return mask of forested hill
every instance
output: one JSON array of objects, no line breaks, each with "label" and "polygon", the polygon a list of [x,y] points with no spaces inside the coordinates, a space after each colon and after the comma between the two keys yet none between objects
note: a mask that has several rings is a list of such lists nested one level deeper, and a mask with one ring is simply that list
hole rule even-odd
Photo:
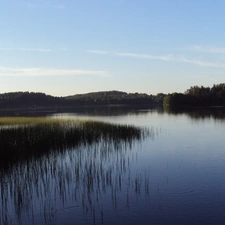
[{"label": "forested hill", "polygon": [[44,93],[32,92],[12,92],[0,94],[0,109],[21,108],[55,107],[70,107],[93,106],[102,106],[115,105],[119,106],[123,105],[128,106],[145,106],[150,107],[157,104],[161,104],[178,107],[182,106],[225,106],[225,83],[220,83],[222,84],[217,84],[212,87],[195,86],[191,87],[183,93],[174,93],[166,95],[162,93],[155,95],[150,95],[143,93],[129,93],[118,91],[109,91],[95,92],[84,94],[78,94],[70,96],[62,97],[55,97]]},{"label": "forested hill", "polygon": [[85,94],[81,94],[65,97],[65,100],[70,103],[71,102],[75,102],[78,104],[83,105],[136,105],[145,104],[147,105],[151,104],[162,103],[163,101],[164,96],[163,94],[159,94],[155,96],[151,95],[136,93],[129,93],[118,91],[104,91],[102,92],[94,92]]},{"label": "forested hill", "polygon": [[42,106],[45,107],[59,105],[60,101],[60,98],[58,97],[54,97],[50,95],[47,95],[43,93],[31,92],[10,92],[8,93],[0,94],[0,109],[3,108],[11,108],[30,107]]},{"label": "forested hill", "polygon": [[220,83],[222,84],[214,84],[212,87],[196,86],[191,87],[183,93],[176,93],[168,94],[164,99],[164,105],[175,106],[175,107],[186,106],[225,106],[225,83]]},{"label": "forested hill", "polygon": [[0,94],[0,109],[9,108],[25,108],[29,107],[33,108],[36,107],[59,107],[63,106],[70,107],[76,107],[90,105],[88,106],[109,105],[149,105],[161,103],[163,102],[164,94],[159,94],[155,96],[151,95],[136,93],[129,93],[117,91],[106,91],[104,92],[96,92],[84,94],[79,94],[71,96],[63,97],[56,97],[49,95],[44,94],[46,93],[28,92],[12,92],[8,93]]}]

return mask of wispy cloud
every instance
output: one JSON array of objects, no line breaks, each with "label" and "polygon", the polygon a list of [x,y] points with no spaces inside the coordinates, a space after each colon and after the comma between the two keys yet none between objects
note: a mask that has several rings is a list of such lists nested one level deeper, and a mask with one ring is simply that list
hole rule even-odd
[{"label": "wispy cloud", "polygon": [[195,46],[190,46],[184,49],[186,49],[186,50],[199,52],[206,53],[225,53],[225,48],[211,47],[202,46],[198,45],[193,45]]},{"label": "wispy cloud", "polygon": [[96,54],[102,54],[100,55],[107,54],[109,53],[107,51],[99,50],[87,50],[84,52]]},{"label": "wispy cloud", "polygon": [[183,57],[182,56],[179,60],[180,62],[184,62],[193,64],[198,65],[204,67],[212,67],[221,68],[225,68],[225,63],[218,62],[214,62],[204,61],[196,59],[190,59]]},{"label": "wispy cloud", "polygon": [[114,54],[120,56],[131,57],[145,59],[161,60],[166,61],[174,61],[176,57],[172,54],[166,55],[157,56],[148,54],[144,54],[128,53],[116,53]]},{"label": "wispy cloud", "polygon": [[73,76],[84,75],[103,76],[108,76],[108,74],[106,71],[98,70],[100,71],[94,70],[85,70],[67,69],[63,69],[43,68],[14,68],[0,67],[0,76],[44,76]]},{"label": "wispy cloud", "polygon": [[[85,51],[88,53],[101,54],[107,54],[124,57],[128,57],[140,59],[147,59],[152,60],[169,61],[174,62],[187,63],[192,64],[204,67],[208,67],[225,68],[225,64],[224,62],[220,62],[208,61],[200,60],[197,58],[192,58],[186,57],[183,53],[183,55],[170,54],[160,55],[144,54],[125,52],[111,52],[99,50],[89,50]],[[209,51],[222,53],[224,51],[225,54],[225,49],[219,48],[205,48],[198,46],[199,47],[196,46],[195,48],[203,51],[204,50],[209,52]]]},{"label": "wispy cloud", "polygon": [[44,52],[50,52],[51,50],[52,49],[37,48],[12,48],[0,47],[0,50],[4,50],[8,51],[6,50],[13,51],[29,51]]},{"label": "wispy cloud", "polygon": [[213,62],[205,61],[197,59],[193,59],[187,58],[183,55],[173,55],[175,54],[164,55],[158,56],[146,54],[125,53],[116,53],[116,55],[122,56],[139,58],[146,59],[158,60],[167,61],[180,62],[184,63],[188,63],[198,65],[204,67],[210,67],[225,68],[225,63],[217,62]]}]

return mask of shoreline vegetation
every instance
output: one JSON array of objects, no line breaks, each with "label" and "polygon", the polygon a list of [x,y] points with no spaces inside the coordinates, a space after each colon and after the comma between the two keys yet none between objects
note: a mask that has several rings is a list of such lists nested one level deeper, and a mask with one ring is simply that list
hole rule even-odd
[{"label": "shoreline vegetation", "polygon": [[129,93],[118,91],[110,91],[94,92],[63,97],[56,97],[37,92],[12,92],[0,94],[0,111],[12,110],[43,111],[57,111],[69,109],[103,107],[138,107],[149,108],[157,106],[185,107],[212,106],[225,106],[225,82],[220,84],[214,84],[213,87],[193,86],[188,89],[183,93],[178,93],[176,92],[167,94],[159,93],[156,95],[150,95],[143,93]]},{"label": "shoreline vegetation", "polygon": [[220,83],[222,84],[213,85],[213,87],[208,87],[200,86],[202,87],[196,86],[191,87],[183,93],[174,93],[166,95],[164,99],[163,104],[164,106],[177,107],[189,107],[216,106],[225,106],[225,83]]},{"label": "shoreline vegetation", "polygon": [[25,108],[29,110],[36,109],[38,110],[51,108],[52,109],[68,108],[91,107],[100,107],[104,106],[113,107],[118,107],[137,106],[141,105],[146,106],[150,106],[160,104],[162,104],[165,95],[161,93],[156,96],[138,93],[129,93],[117,91],[105,91],[101,92],[95,92],[84,94],[79,94],[71,96],[61,97],[55,97],[44,93],[32,92],[12,92],[0,94],[0,110],[11,109],[21,109]]},{"label": "shoreline vegetation", "polygon": [[6,166],[10,164],[36,157],[40,157],[44,154],[55,152],[59,152],[74,148],[78,148],[81,146],[90,146],[101,142],[107,146],[111,144],[115,149],[122,145],[127,145],[131,146],[133,140],[141,140],[148,135],[147,129],[137,127],[129,125],[120,125],[88,120],[84,121],[80,120],[65,120],[45,118],[38,118],[18,117],[10,118],[6,117],[4,118],[0,118],[0,160],[1,166]]},{"label": "shoreline vegetation", "polygon": [[[0,223],[5,225],[14,224],[53,224],[62,214],[65,209],[78,208],[78,211],[72,211],[79,214],[79,210],[87,218],[94,216],[93,223],[95,223],[95,216],[101,215],[101,220],[103,225],[103,212],[107,212],[103,198],[109,198],[112,203],[112,208],[116,207],[120,199],[119,195],[124,193],[123,189],[138,196],[144,192],[147,197],[149,197],[149,172],[147,171],[143,174],[135,173],[132,169],[132,161],[137,160],[131,150],[144,139],[149,137],[154,139],[155,135],[158,135],[158,131],[152,128],[145,128],[128,125],[121,125],[89,120],[64,119],[35,117],[5,117],[0,119],[0,178],[1,212]],[[128,194],[127,199],[132,198],[132,194]],[[127,200],[127,207],[129,203]]]}]

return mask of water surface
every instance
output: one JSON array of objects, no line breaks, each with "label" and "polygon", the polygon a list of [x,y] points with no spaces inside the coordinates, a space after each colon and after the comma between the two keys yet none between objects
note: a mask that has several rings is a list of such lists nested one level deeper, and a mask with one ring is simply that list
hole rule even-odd
[{"label": "water surface", "polygon": [[120,112],[111,114],[109,109],[106,113],[96,111],[76,113],[49,114],[50,117],[90,119],[105,121],[113,123],[128,124],[149,128],[150,133],[147,139],[117,146],[101,142],[90,146],[68,149],[64,152],[56,153],[26,162],[20,163],[0,172],[1,214],[1,224],[69,224],[160,224],[225,224],[224,212],[225,208],[225,178],[224,174],[225,168],[225,109],[202,109],[185,111],[139,110]]}]

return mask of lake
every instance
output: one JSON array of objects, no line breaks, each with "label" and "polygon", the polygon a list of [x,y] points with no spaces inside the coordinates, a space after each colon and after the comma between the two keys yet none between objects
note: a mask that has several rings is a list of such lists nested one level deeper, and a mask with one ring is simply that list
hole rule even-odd
[{"label": "lake", "polygon": [[119,124],[132,125],[148,129],[148,136],[140,140],[134,140],[128,144],[112,145],[102,142],[84,147],[80,146],[75,149],[70,148],[62,152],[45,155],[37,159],[32,159],[28,162],[18,163],[9,168],[5,168],[0,171],[0,188],[1,224],[25,225],[32,224],[39,225],[46,224],[59,225],[63,224],[70,225],[75,224],[79,225],[98,224],[116,225],[157,224],[205,224],[225,224],[225,178],[224,174],[225,168],[225,108],[205,108],[177,111],[158,109],[128,110],[104,108],[65,113],[49,113],[44,116],[65,119],[80,119],[95,120]]}]

